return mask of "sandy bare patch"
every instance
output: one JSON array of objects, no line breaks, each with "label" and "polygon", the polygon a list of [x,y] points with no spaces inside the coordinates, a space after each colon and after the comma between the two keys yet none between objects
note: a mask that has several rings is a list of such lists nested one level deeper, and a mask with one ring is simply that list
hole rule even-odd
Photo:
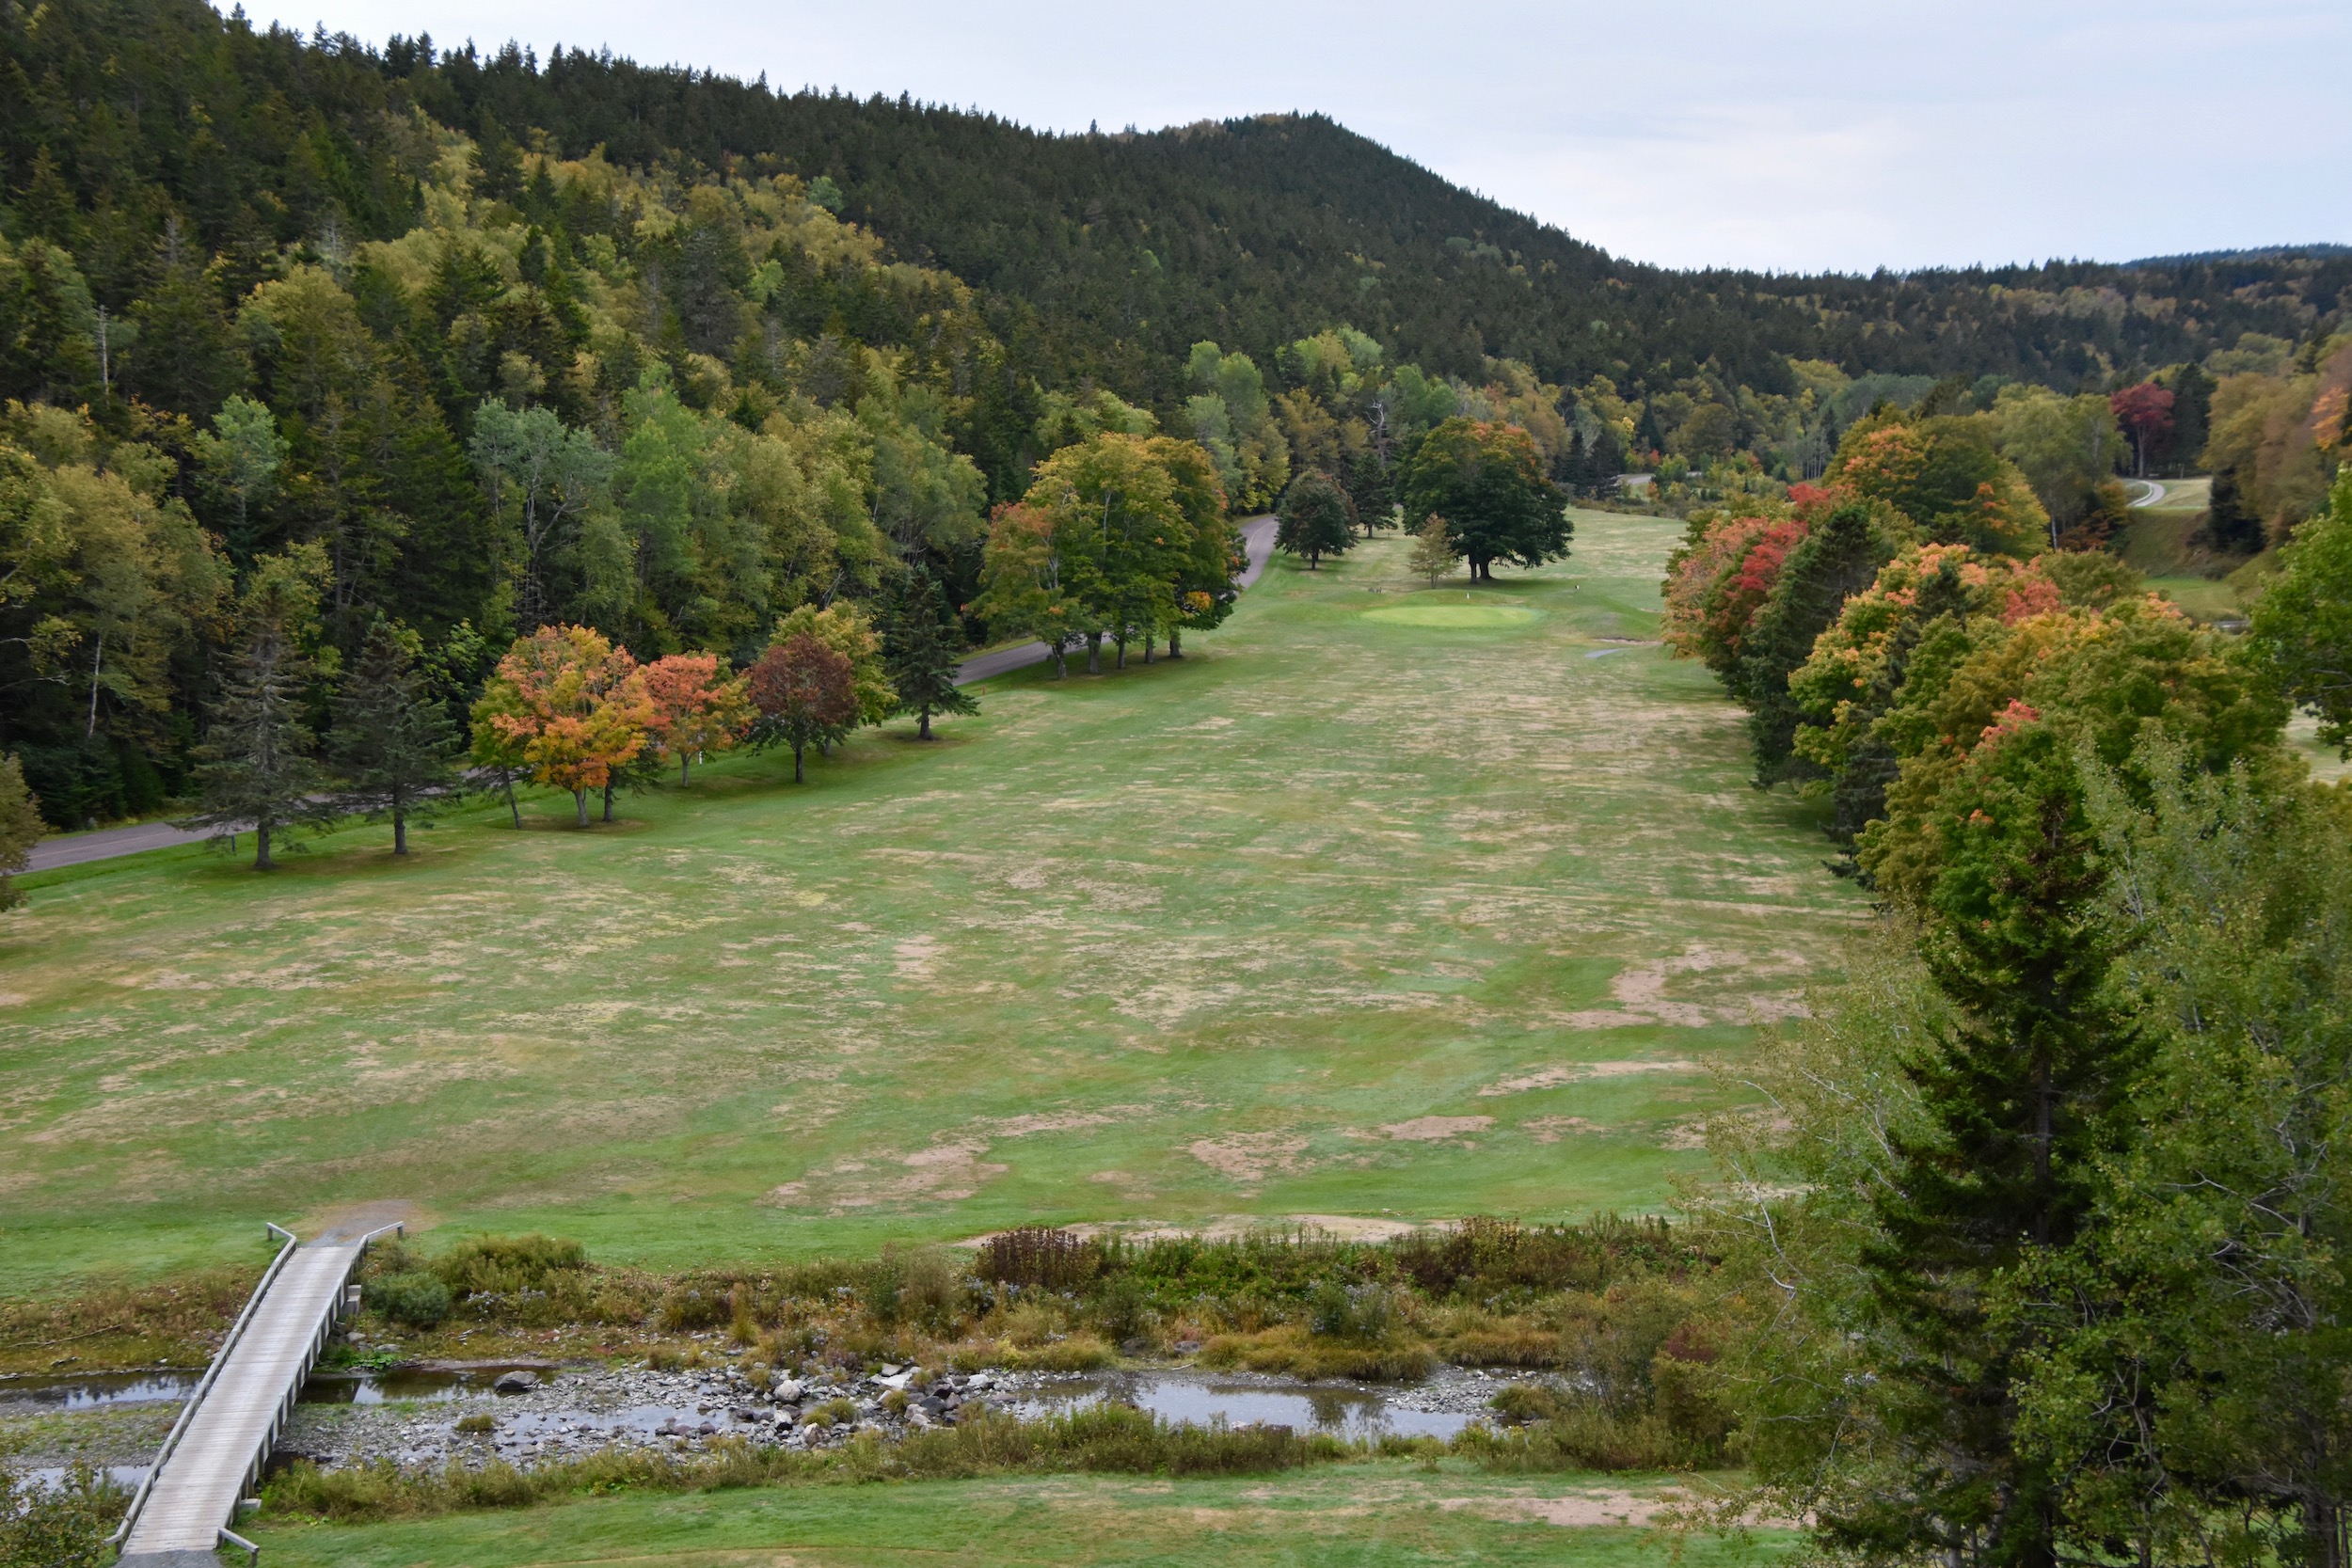
[{"label": "sandy bare patch", "polygon": [[1614,1490],[1549,1497],[1530,1496],[1438,1498],[1438,1507],[1449,1512],[1470,1511],[1485,1517],[1506,1521],[1523,1520],[1563,1527],[1597,1527],[1647,1524],[1680,1498],[1677,1492],[1647,1497],[1628,1491]]},{"label": "sandy bare patch", "polygon": [[946,1141],[885,1161],[844,1160],[809,1178],[771,1188],[766,1200],[772,1205],[799,1207],[821,1204],[833,1214],[864,1209],[960,1201],[971,1198],[986,1180],[1009,1169],[1007,1165],[982,1161],[989,1144],[977,1138]]},{"label": "sandy bare patch", "polygon": [[1557,1143],[1564,1134],[1596,1132],[1605,1131],[1600,1125],[1583,1117],[1571,1116],[1556,1116],[1533,1118],[1519,1125],[1540,1144]]},{"label": "sandy bare patch", "polygon": [[932,975],[937,958],[945,949],[933,939],[926,934],[897,943],[894,952],[896,975],[902,979],[926,979]]},{"label": "sandy bare patch", "polygon": [[1009,1138],[1112,1125],[1120,1121],[1147,1114],[1151,1107],[1122,1104],[1104,1107],[1098,1111],[1085,1112],[1073,1111],[1032,1114],[999,1119],[988,1124],[995,1136]]},{"label": "sandy bare patch", "polygon": [[1445,1141],[1481,1132],[1493,1125],[1494,1117],[1486,1116],[1455,1117],[1428,1116],[1398,1123],[1385,1125],[1380,1130],[1391,1139],[1396,1141],[1427,1142]]},{"label": "sandy bare patch", "polygon": [[1308,1138],[1279,1132],[1250,1133],[1229,1133],[1217,1138],[1198,1140],[1188,1146],[1187,1152],[1211,1168],[1244,1185],[1244,1191],[1255,1191],[1269,1172],[1290,1174],[1298,1168],[1298,1157],[1309,1146]]},{"label": "sandy bare patch", "polygon": [[1664,1132],[1660,1140],[1660,1147],[1670,1150],[1688,1151],[1702,1149],[1707,1146],[1707,1125],[1704,1117],[1692,1117],[1674,1123]]},{"label": "sandy bare patch", "polygon": [[1631,1059],[1548,1067],[1528,1074],[1503,1079],[1481,1088],[1477,1095],[1486,1098],[1527,1092],[1584,1081],[1610,1079],[1650,1073],[1693,1073],[1701,1070],[1696,1063],[1679,1058],[1667,1060]]}]

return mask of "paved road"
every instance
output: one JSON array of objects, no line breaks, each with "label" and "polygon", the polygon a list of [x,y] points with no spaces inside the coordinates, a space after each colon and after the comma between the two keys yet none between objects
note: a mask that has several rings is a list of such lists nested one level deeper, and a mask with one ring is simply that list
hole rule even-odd
[{"label": "paved road", "polygon": [[307,1244],[296,1248],[268,1284],[172,1450],[167,1455],[123,1544],[122,1565],[210,1561],[220,1528],[230,1526],[334,1320],[340,1296],[360,1255],[361,1243]]},{"label": "paved road", "polygon": [[180,845],[202,842],[210,836],[209,831],[183,831],[165,821],[91,832],[41,841],[34,846],[29,854],[28,871],[40,871]]},{"label": "paved road", "polygon": [[[30,850],[28,871],[40,871],[203,841],[211,835],[205,831],[183,831],[165,821],[98,831],[44,840]],[[1044,661],[1050,652],[1041,641],[979,655],[959,666],[958,684],[965,684]],[[1245,590],[1260,578],[1271,557],[1277,522],[1271,515],[1247,519],[1241,527],[1249,562],[1237,582]]]},{"label": "paved road", "polygon": [[[966,684],[1045,661],[1052,652],[1043,641],[1032,641],[982,654],[959,665],[957,684]],[[1278,520],[1269,515],[1245,520],[1241,529],[1249,562],[1237,581],[1240,588],[1247,589],[1259,579],[1270,559]]]},{"label": "paved road", "polygon": [[2149,480],[2134,480],[2129,482],[2143,487],[2140,493],[2130,499],[2129,506],[2133,508],[2144,508],[2155,506],[2163,500],[2166,495],[2166,487],[2159,482]]}]

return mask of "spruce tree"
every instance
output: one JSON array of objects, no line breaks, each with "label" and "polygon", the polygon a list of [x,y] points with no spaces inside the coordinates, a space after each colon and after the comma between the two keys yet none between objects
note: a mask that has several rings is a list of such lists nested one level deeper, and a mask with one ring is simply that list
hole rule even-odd
[{"label": "spruce tree", "polygon": [[955,683],[963,641],[961,627],[941,586],[918,566],[898,592],[884,628],[884,657],[889,679],[898,697],[898,712],[918,716],[918,739],[932,739],[930,721],[934,714],[977,714],[978,702]]},{"label": "spruce tree", "polygon": [[1746,641],[1736,692],[1751,711],[1750,728],[1756,760],[1756,784],[1764,786],[1788,774],[1795,764],[1792,740],[1803,715],[1788,693],[1789,677],[1807,659],[1820,634],[1836,620],[1847,598],[1867,587],[1894,551],[1866,505],[1853,503],[1839,507],[1815,527],[1789,555],[1767,605],[1757,615]]},{"label": "spruce tree", "polygon": [[257,584],[243,605],[244,636],[214,709],[204,744],[198,751],[203,808],[182,826],[213,829],[213,843],[233,847],[235,834],[249,830],[256,835],[255,869],[272,869],[272,840],[297,824],[322,822],[326,776],[311,754],[315,738],[304,713],[307,689],[316,670],[298,643],[297,629],[305,615],[298,587],[273,574]]},{"label": "spruce tree", "polygon": [[453,793],[459,782],[455,764],[458,737],[444,705],[436,698],[419,661],[416,636],[379,617],[370,626],[358,657],[339,687],[334,706],[333,759],[344,781],[340,803],[374,820],[389,819],[393,829],[393,853],[406,855],[406,824],[428,815]]}]

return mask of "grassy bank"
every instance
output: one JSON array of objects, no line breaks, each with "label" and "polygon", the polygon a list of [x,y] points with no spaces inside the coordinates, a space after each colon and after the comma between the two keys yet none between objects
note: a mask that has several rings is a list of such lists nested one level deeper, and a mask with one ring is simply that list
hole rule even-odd
[{"label": "grassy bank", "polygon": [[[316,1525],[261,1517],[249,1530],[278,1568],[509,1568],[587,1561],[704,1568],[807,1568],[950,1560],[967,1564],[1161,1565],[1165,1568],[1297,1568],[1304,1564],[1563,1563],[1606,1568],[1671,1561],[1669,1544],[1643,1526],[1662,1488],[1654,1479],[1494,1477],[1455,1459],[1434,1464],[1377,1458],[1273,1476],[1170,1478],[1062,1476],[723,1491],[680,1496],[618,1496],[532,1509],[361,1526]],[[1699,1536],[1685,1545],[1683,1560],[1704,1565],[1771,1562],[1795,1544],[1786,1532],[1761,1531],[1744,1546]]]}]

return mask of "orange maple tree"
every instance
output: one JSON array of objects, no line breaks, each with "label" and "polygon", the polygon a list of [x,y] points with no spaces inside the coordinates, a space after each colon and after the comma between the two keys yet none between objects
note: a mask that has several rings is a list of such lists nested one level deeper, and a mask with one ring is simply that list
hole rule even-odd
[{"label": "orange maple tree", "polygon": [[575,797],[579,824],[588,825],[588,791],[607,790],[606,817],[611,817],[610,790],[617,771],[638,756],[649,742],[657,713],[644,673],[631,654],[587,626],[549,625],[516,641],[501,660],[475,711],[482,723],[512,744],[536,782],[569,789]]},{"label": "orange maple tree", "polygon": [[722,673],[720,658],[714,654],[670,654],[644,667],[644,676],[655,715],[649,730],[658,751],[679,761],[682,784],[689,781],[693,759],[733,748],[755,714],[740,678]]}]

